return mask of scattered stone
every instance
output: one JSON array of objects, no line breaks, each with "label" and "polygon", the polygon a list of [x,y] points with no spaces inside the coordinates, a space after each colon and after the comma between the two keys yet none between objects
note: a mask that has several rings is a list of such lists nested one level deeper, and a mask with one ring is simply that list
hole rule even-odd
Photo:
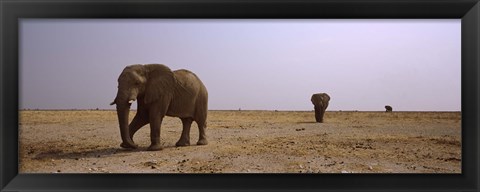
[{"label": "scattered stone", "polygon": [[369,170],[373,170],[373,167],[371,166],[368,167]]},{"label": "scattered stone", "polygon": [[301,165],[299,165],[299,168],[303,169],[303,166]]},{"label": "scattered stone", "polygon": [[348,171],[344,170],[342,170],[341,173],[350,173]]},{"label": "scattered stone", "polygon": [[99,169],[95,168],[89,168],[89,171],[97,171]]}]

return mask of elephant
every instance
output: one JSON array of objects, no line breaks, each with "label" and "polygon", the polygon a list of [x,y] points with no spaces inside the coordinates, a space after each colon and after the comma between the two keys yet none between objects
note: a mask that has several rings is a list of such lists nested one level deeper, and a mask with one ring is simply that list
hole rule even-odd
[{"label": "elephant", "polygon": [[386,112],[392,112],[392,110],[393,110],[391,106],[387,105],[385,106]]},{"label": "elephant", "polygon": [[311,98],[311,101],[314,106],[315,112],[315,116],[316,122],[321,123],[323,123],[323,119],[325,111],[328,106],[330,100],[330,96],[326,93],[315,93],[317,94],[313,94]]},{"label": "elephant", "polygon": [[[120,147],[134,149],[139,147],[133,141],[134,134],[142,127],[147,124],[150,124],[150,132],[151,144],[147,150],[152,151],[161,150],[160,136],[162,120],[165,116],[178,117],[182,120],[183,128],[180,139],[176,142],[176,146],[186,146],[190,145],[190,128],[193,121],[195,121],[199,129],[199,139],[196,145],[207,145],[206,126],[208,103],[208,93],[206,88],[202,81],[192,72],[185,69],[181,69],[173,71],[165,65],[161,64],[135,64],[126,66],[118,78],[118,91],[114,101],[110,105],[116,104],[116,108],[122,142]],[[137,99],[137,113],[129,125],[128,123],[130,106]]]}]

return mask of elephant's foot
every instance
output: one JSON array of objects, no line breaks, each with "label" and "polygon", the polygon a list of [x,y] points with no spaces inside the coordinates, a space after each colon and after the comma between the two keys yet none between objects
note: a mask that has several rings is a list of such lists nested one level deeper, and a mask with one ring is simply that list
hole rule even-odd
[{"label": "elephant's foot", "polygon": [[200,139],[197,143],[197,145],[207,145],[208,143],[207,139]]},{"label": "elephant's foot", "polygon": [[190,144],[190,142],[189,141],[179,140],[178,142],[177,140],[176,146],[178,147],[185,146],[189,146]]},{"label": "elephant's foot", "polygon": [[119,145],[123,148],[131,149],[135,149],[139,147],[135,144],[133,145],[131,145],[127,143],[124,142]]},{"label": "elephant's foot", "polygon": [[149,146],[147,150],[150,151],[158,151],[163,149],[161,145],[159,144],[153,144]]}]

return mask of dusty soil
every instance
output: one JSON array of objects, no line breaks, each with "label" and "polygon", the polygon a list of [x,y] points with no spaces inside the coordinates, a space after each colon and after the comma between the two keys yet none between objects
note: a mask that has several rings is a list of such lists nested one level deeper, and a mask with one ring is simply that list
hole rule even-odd
[{"label": "dusty soil", "polygon": [[[198,131],[196,124],[192,125],[191,140],[192,146],[182,147],[174,147],[181,134],[181,122],[178,118],[166,117],[162,125],[161,137],[164,150],[152,152],[146,150],[150,143],[148,125],[142,128],[134,137],[134,141],[142,147],[135,150],[127,150],[119,147],[121,140],[115,111],[91,110],[93,111],[20,111],[19,140],[19,172],[24,173],[461,173],[461,112],[455,112],[326,112],[325,123],[315,123],[313,111],[294,112],[280,111],[209,111],[207,134],[209,138],[209,144],[204,146],[196,146]],[[132,111],[130,117],[132,119],[136,111]]]}]

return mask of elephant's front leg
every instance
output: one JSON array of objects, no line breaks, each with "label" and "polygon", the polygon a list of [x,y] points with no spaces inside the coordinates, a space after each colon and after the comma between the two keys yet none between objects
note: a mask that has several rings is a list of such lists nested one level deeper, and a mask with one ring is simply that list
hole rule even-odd
[{"label": "elephant's front leg", "polygon": [[160,140],[161,124],[163,120],[163,116],[159,116],[156,118],[150,118],[150,126],[151,130],[150,134],[151,140],[151,144],[147,150],[151,151],[155,151],[160,150],[162,149],[161,145]]},{"label": "elephant's front leg", "polygon": [[176,146],[189,146],[190,144],[190,130],[193,119],[189,118],[181,118],[183,126],[182,133],[180,139],[177,141]]},{"label": "elephant's front leg", "polygon": [[132,121],[129,126],[129,131],[130,135],[129,135],[133,142],[133,137],[136,132],[142,127],[147,124],[148,124],[149,120],[148,113],[143,110],[137,110],[137,114],[136,115]]}]

